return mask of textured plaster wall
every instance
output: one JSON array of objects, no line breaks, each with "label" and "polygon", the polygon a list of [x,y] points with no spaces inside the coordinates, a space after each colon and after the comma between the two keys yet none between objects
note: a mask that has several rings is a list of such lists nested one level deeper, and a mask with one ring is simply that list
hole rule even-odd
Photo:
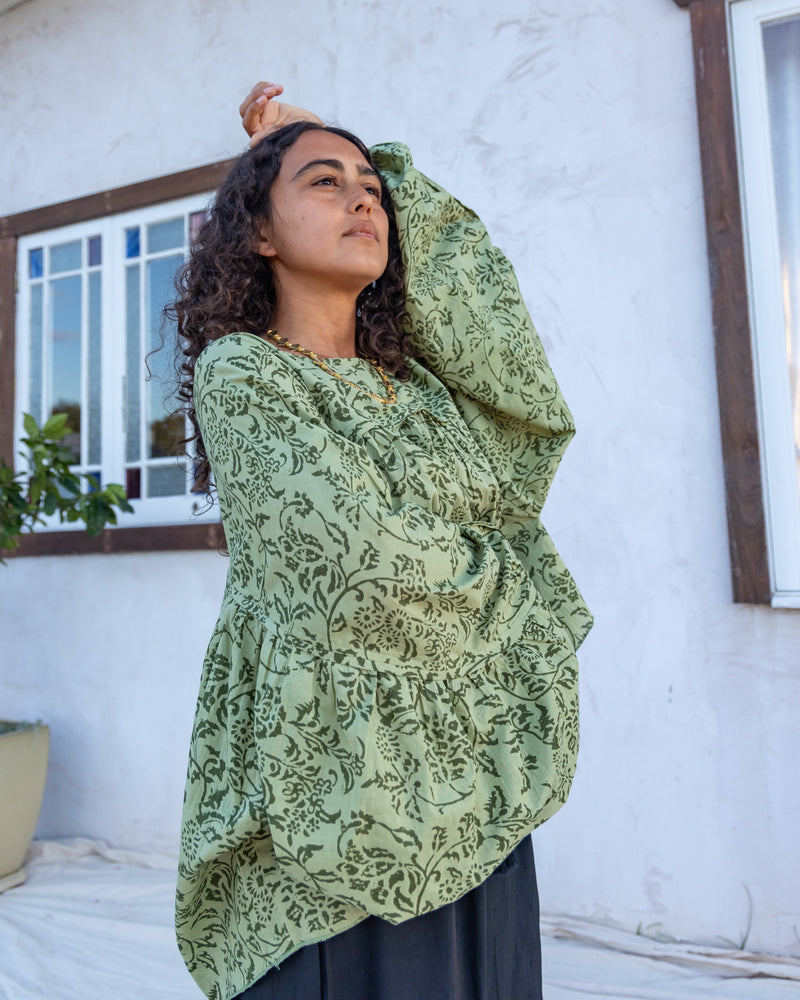
[{"label": "textured plaster wall", "polygon": [[[370,141],[407,140],[421,166],[479,212],[511,259],[580,427],[546,509],[546,521],[598,617],[583,653],[583,753],[571,802],[536,835],[543,907],[701,939],[737,936],[747,924],[746,884],[755,902],[750,947],[797,952],[795,925],[800,925],[796,718],[800,695],[800,614],[731,604],[688,14],[669,0],[498,0],[489,6],[472,0],[254,2],[34,0],[0,17],[0,215],[214,161],[242,148],[234,105],[261,74],[287,83],[287,96],[347,125]],[[21,560],[0,571],[2,714],[46,718],[53,727],[53,760],[38,835],[90,834],[129,846],[173,845],[199,665],[221,592],[226,563],[215,553]]]}]

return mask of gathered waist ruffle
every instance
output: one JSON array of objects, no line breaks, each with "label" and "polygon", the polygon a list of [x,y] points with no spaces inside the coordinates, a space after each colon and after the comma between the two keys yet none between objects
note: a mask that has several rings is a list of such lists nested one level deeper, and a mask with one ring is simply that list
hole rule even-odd
[{"label": "gathered waist ruffle", "polygon": [[545,603],[534,598],[525,611],[518,611],[503,636],[491,650],[479,652],[468,650],[451,651],[436,662],[408,658],[394,651],[389,642],[379,656],[365,651],[355,643],[336,645],[314,640],[307,635],[274,621],[256,598],[242,593],[229,584],[226,589],[220,613],[220,620],[240,609],[257,621],[275,644],[273,672],[277,673],[290,672],[295,657],[320,659],[368,673],[386,672],[420,679],[453,679],[480,674],[493,658],[504,655],[519,642],[547,642],[562,643],[574,651],[572,636]]}]

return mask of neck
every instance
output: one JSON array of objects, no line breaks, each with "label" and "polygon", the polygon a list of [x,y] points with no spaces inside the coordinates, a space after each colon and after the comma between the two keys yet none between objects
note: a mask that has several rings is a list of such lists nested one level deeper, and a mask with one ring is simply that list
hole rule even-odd
[{"label": "neck", "polygon": [[307,287],[293,291],[291,295],[279,294],[277,307],[270,326],[289,341],[313,351],[321,357],[355,357],[357,353],[355,339],[356,315],[355,297],[350,293],[331,294],[329,289],[323,294],[316,294]]}]

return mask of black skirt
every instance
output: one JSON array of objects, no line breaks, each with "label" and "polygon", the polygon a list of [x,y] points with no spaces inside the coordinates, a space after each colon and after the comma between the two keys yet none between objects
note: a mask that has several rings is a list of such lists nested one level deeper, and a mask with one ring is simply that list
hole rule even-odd
[{"label": "black skirt", "polygon": [[373,916],[347,931],[319,943],[302,948],[238,996],[237,1000],[542,1000],[539,905],[531,840],[527,837],[486,881],[454,903],[395,926]]}]

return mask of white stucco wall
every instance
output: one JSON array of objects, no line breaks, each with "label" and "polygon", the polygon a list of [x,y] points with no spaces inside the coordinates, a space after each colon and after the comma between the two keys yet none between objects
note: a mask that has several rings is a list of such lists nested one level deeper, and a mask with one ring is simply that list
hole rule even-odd
[{"label": "white stucco wall", "polygon": [[[155,0],[34,0],[0,17],[0,216],[216,160],[243,147],[235,106],[260,75],[285,82],[287,98],[338,120],[372,142],[392,137],[409,142],[420,165],[477,210],[512,260],[580,429],[545,510],[548,526],[598,616],[583,653],[583,753],[571,802],[535,836],[544,908],[707,940],[737,936],[747,925],[746,884],[755,902],[750,947],[796,953],[800,908],[796,718],[800,695],[800,613],[734,606],[731,598],[688,14],[669,0],[535,0],[378,2]],[[214,620],[226,566],[220,555],[202,553],[19,560],[0,570],[2,716],[45,718],[53,728],[53,760],[38,835],[90,834],[127,846],[172,846],[176,839],[186,748],[202,651]],[[52,624],[43,630],[37,610],[45,608]]]}]

